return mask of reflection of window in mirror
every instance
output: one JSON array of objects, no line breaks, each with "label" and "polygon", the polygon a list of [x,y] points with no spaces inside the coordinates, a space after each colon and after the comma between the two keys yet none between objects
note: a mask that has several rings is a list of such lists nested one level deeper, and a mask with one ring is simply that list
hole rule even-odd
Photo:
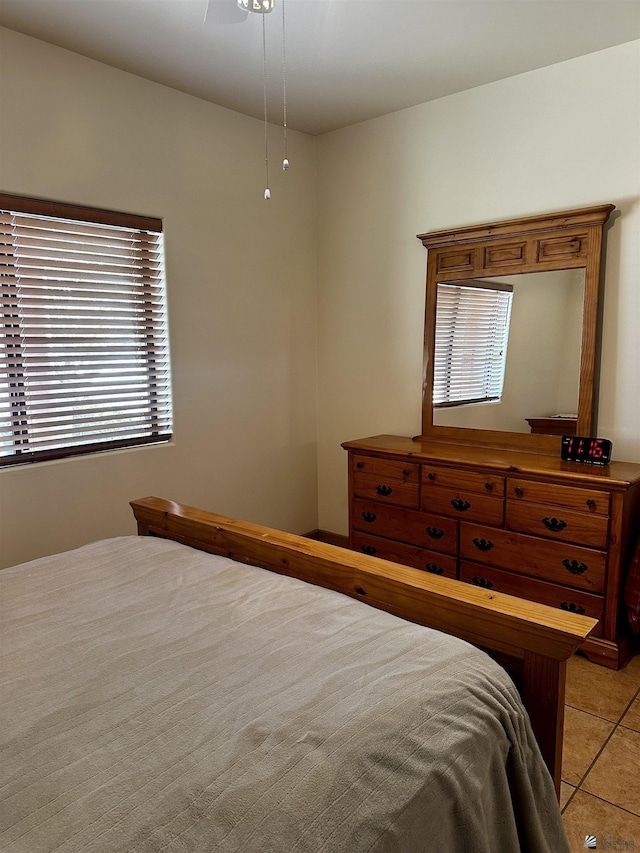
[{"label": "reflection of window in mirror", "polygon": [[[496,277],[488,279],[454,280],[453,285],[465,284],[469,281],[512,287],[512,302],[509,323],[509,344],[504,367],[504,382],[500,398],[468,405],[462,403],[452,406],[438,405],[434,397],[434,423],[438,425],[484,429],[496,429],[530,433],[529,418],[548,418],[563,414],[575,415],[578,410],[579,379],[580,375],[585,270],[578,269],[538,272]],[[437,282],[435,338],[440,336],[437,305],[444,282]],[[438,366],[434,360],[434,373]]]},{"label": "reflection of window in mirror", "polygon": [[513,291],[512,284],[483,280],[466,280],[457,282],[439,283],[437,287],[433,401],[435,407],[449,407],[467,404],[500,400],[503,390]]}]

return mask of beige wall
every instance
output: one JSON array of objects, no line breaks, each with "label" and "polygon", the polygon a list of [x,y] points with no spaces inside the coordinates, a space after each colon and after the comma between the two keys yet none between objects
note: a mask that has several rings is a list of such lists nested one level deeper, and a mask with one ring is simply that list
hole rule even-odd
[{"label": "beige wall", "polygon": [[608,239],[599,433],[614,439],[614,456],[640,462],[639,330],[640,326],[638,42],[498,82],[313,139],[290,133],[291,171],[285,175],[273,168],[272,200],[263,202],[262,123],[0,28],[0,190],[164,217],[175,405],[175,444],[0,471],[0,566],[100,538],[134,531],[127,501],[151,493],[300,532],[317,527],[346,533],[346,461],[341,441],[382,432],[412,435],[420,430],[425,251],[414,235],[431,230],[603,202],[614,202],[620,211]]},{"label": "beige wall", "polygon": [[613,440],[615,458],[640,462],[640,205],[639,41],[500,81],[325,135],[318,141],[318,220],[319,250],[318,315],[319,367],[318,382],[319,526],[337,532],[347,532],[346,457],[340,442],[383,432],[415,436],[420,430],[425,251],[415,234],[505,218],[611,202],[618,207],[608,238],[599,424],[598,433]]},{"label": "beige wall", "polygon": [[[0,565],[10,564],[103,537],[134,532],[128,501],[151,493],[301,533],[317,525],[315,384],[316,354],[315,280],[314,139],[289,133],[290,172],[273,169],[271,201],[264,202],[263,125],[256,121],[7,30],[0,30],[0,190],[162,217],[164,221],[175,409],[174,444],[2,470],[0,474]],[[279,130],[273,127],[273,149],[279,142]]]}]

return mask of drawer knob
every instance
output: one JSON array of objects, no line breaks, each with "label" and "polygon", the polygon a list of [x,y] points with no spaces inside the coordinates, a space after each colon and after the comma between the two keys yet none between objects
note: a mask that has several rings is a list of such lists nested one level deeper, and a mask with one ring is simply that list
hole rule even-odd
[{"label": "drawer knob", "polygon": [[428,572],[438,575],[444,575],[444,569],[436,564],[431,563],[427,563],[425,567]]},{"label": "drawer knob", "polygon": [[588,566],[584,563],[580,562],[574,559],[575,560],[563,559],[562,564],[566,570],[575,575],[581,574],[588,570]]},{"label": "drawer knob", "polygon": [[514,488],[514,493],[519,496],[523,494],[523,490],[521,487],[517,486],[515,487]]},{"label": "drawer knob", "polygon": [[586,614],[585,608],[572,602],[562,602],[560,605],[561,609],[570,612],[582,615]]},{"label": "drawer knob", "polygon": [[371,555],[371,556],[375,555],[377,550],[374,546],[366,544],[365,544],[361,546],[361,548],[362,552],[367,555]]},{"label": "drawer knob", "polygon": [[592,509],[596,507],[596,503],[595,500],[591,499],[587,499],[586,501],[586,505],[590,508]]},{"label": "drawer knob", "polygon": [[393,492],[393,488],[386,485],[382,484],[376,486],[376,493],[380,496],[384,497],[388,496]]},{"label": "drawer knob", "polygon": [[469,502],[459,498],[451,499],[451,504],[454,509],[460,512],[464,512],[468,510],[471,505]]},{"label": "drawer knob", "polygon": [[543,524],[550,532],[560,532],[567,526],[566,522],[560,519],[554,518],[556,517],[550,518],[546,517],[541,520]]},{"label": "drawer knob", "polygon": [[410,475],[411,471],[408,469],[403,469],[403,471],[402,472],[404,477],[408,477]]},{"label": "drawer knob", "polygon": [[434,527],[426,527],[425,529],[428,535],[433,539],[441,539],[444,535],[444,530]]},{"label": "drawer knob", "polygon": [[482,577],[473,577],[472,582],[475,585],[484,588],[489,589],[493,589],[493,583],[489,580]]},{"label": "drawer knob", "polygon": [[377,519],[377,515],[375,513],[368,511],[361,512],[361,516],[365,522],[369,523],[373,523]]},{"label": "drawer knob", "polygon": [[433,481],[437,478],[436,477],[435,473],[431,472],[429,472],[427,476],[429,480]]},{"label": "drawer knob", "polygon": [[484,486],[487,491],[492,491],[493,489],[493,484],[489,482],[485,482]]},{"label": "drawer knob", "polygon": [[475,547],[484,552],[486,552],[490,550],[494,547],[494,543],[489,540],[482,538],[473,538],[473,543]]},{"label": "drawer knob", "polygon": [[363,462],[360,461],[356,463],[356,467],[359,469],[362,469],[363,467]]}]

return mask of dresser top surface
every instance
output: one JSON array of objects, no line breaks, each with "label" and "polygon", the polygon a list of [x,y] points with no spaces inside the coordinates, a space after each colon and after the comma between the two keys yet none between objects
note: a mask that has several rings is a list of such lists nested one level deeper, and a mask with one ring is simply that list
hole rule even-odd
[{"label": "dresser top surface", "polygon": [[342,447],[351,452],[363,452],[388,457],[401,456],[405,459],[408,455],[417,462],[443,462],[461,467],[480,467],[505,474],[550,477],[555,481],[579,484],[600,485],[606,488],[626,488],[640,481],[640,463],[613,461],[606,466],[575,462],[566,462],[558,457],[533,454],[519,451],[427,440],[395,435],[378,435],[357,440],[343,442]]}]

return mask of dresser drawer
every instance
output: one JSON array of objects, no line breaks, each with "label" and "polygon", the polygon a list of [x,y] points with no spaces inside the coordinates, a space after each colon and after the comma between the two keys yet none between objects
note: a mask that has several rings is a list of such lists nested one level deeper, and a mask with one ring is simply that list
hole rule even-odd
[{"label": "dresser drawer", "polygon": [[352,548],[357,551],[417,568],[431,573],[457,579],[457,561],[455,557],[403,543],[359,532],[355,532],[352,537]]},{"label": "dresser drawer", "polygon": [[507,497],[519,501],[550,504],[586,512],[591,514],[608,515],[610,498],[607,492],[577,487],[560,485],[551,483],[530,481],[516,478],[507,478]]},{"label": "dresser drawer", "polygon": [[572,542],[596,548],[605,549],[608,543],[608,528],[609,520],[607,516],[586,513],[555,506],[507,500],[506,515],[506,525],[508,529],[568,542]]},{"label": "dresser drawer", "polygon": [[461,558],[531,576],[598,593],[604,592],[606,555],[599,551],[576,546],[568,543],[551,542],[541,538],[463,523],[460,526],[460,554]]},{"label": "dresser drawer", "polygon": [[429,489],[423,488],[422,497],[422,509],[443,515],[500,526],[503,524],[504,502],[502,498],[468,491],[464,489],[434,488]]},{"label": "dresser drawer", "polygon": [[364,474],[359,472],[354,474],[353,485],[354,495],[360,498],[378,500],[415,509],[419,508],[419,486],[418,482],[408,483],[374,474]]},{"label": "dresser drawer", "polygon": [[[602,620],[604,605],[604,597],[540,580],[465,561],[461,561],[459,572],[460,580],[500,592],[578,613]],[[593,629],[592,636],[602,636],[602,621]]]},{"label": "dresser drawer", "polygon": [[375,502],[357,499],[353,500],[353,512],[352,525],[353,529],[415,545],[432,550],[453,555],[457,554],[458,534],[458,523],[452,519]]},{"label": "dresser drawer", "polygon": [[352,470],[354,474],[372,475],[386,481],[419,484],[419,465],[415,463],[366,456],[356,455],[351,458]]},{"label": "dresser drawer", "polygon": [[470,471],[430,464],[423,464],[421,476],[423,489],[429,487],[445,487],[480,493],[500,497],[504,495],[505,478],[497,475],[477,473]]}]

